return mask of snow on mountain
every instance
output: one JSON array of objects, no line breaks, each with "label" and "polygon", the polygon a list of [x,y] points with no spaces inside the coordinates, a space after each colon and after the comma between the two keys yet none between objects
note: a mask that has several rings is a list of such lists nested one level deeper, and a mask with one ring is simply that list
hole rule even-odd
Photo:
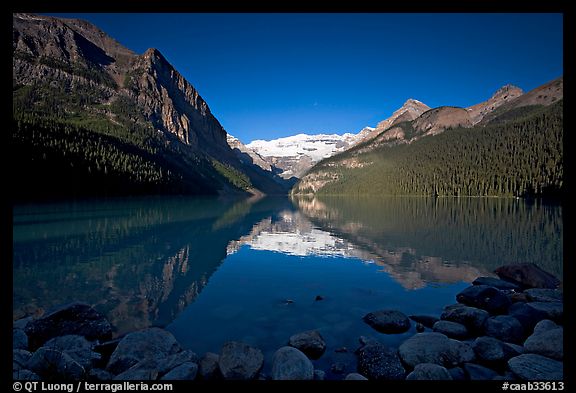
[{"label": "snow on mountain", "polygon": [[270,140],[255,140],[247,144],[246,147],[254,151],[273,165],[283,171],[280,175],[285,178],[289,178],[293,176],[300,177],[311,167],[317,162],[323,159],[343,151],[357,143],[363,136],[366,132],[370,132],[374,128],[366,127],[357,134],[347,133],[342,135],[336,134],[317,134],[311,135],[302,133],[297,135]]}]

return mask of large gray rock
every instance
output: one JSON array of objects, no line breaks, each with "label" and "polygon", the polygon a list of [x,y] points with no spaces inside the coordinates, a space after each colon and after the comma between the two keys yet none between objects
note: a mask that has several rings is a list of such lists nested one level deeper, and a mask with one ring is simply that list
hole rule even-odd
[{"label": "large gray rock", "polygon": [[559,360],[563,360],[563,328],[552,329],[544,331],[541,329],[526,339],[524,343],[524,348],[527,353],[534,353],[554,359]]},{"label": "large gray rock", "polygon": [[434,324],[433,329],[434,332],[442,333],[443,334],[450,338],[461,340],[469,337],[469,333],[466,327],[460,323],[444,320],[440,320]]},{"label": "large gray rock", "polygon": [[523,327],[525,332],[529,332],[533,330],[535,326],[538,322],[547,318],[547,313],[545,312],[529,306],[525,303],[515,303],[510,307],[509,311],[509,315],[514,317],[521,323]]},{"label": "large gray rock", "polygon": [[165,330],[158,328],[148,328],[146,329],[134,332],[127,335],[121,340],[112,354],[107,366],[106,370],[115,374],[120,374],[141,361],[149,358],[156,359],[161,359],[174,354],[180,352],[181,348],[173,335]]},{"label": "large gray rock", "polygon": [[547,381],[554,380],[563,380],[563,363],[537,354],[522,354],[509,360],[508,365],[511,371],[519,378],[523,380]]},{"label": "large gray rock", "polygon": [[489,317],[489,313],[487,311],[472,307],[467,306],[460,304],[456,304],[445,307],[440,319],[456,322],[465,325],[471,333],[476,333],[482,330],[485,320]]},{"label": "large gray rock", "polygon": [[316,359],[320,358],[325,351],[326,347],[326,344],[323,338],[318,331],[314,330],[310,330],[296,334],[290,337],[288,345],[296,348],[301,351],[305,354],[311,359]]},{"label": "large gray rock", "polygon": [[432,333],[419,333],[404,342],[399,348],[399,354],[403,362],[407,365],[412,368],[421,363],[432,363],[447,367],[452,367],[467,362],[475,360],[474,352],[470,345],[451,339],[444,335],[439,333],[434,332]]},{"label": "large gray rock", "polygon": [[488,337],[484,336],[476,338],[472,345],[472,347],[479,362],[489,365],[500,365],[513,357],[522,354],[523,348],[503,342],[493,337]]},{"label": "large gray rock", "polygon": [[260,350],[242,342],[232,342],[225,343],[222,347],[219,359],[219,365],[221,373],[224,379],[237,380],[250,380],[255,378],[262,367],[264,358]]},{"label": "large gray rock", "polygon": [[514,317],[507,315],[498,315],[500,316],[491,317],[487,319],[484,326],[485,334],[488,336],[494,337],[506,342],[517,343],[521,343],[524,337],[524,329],[520,322]]},{"label": "large gray rock", "polygon": [[531,303],[526,303],[526,307],[537,312],[543,313],[545,315],[544,319],[549,319],[557,323],[563,323],[563,303],[557,302],[529,302]]},{"label": "large gray rock", "polygon": [[417,365],[414,369],[406,378],[406,380],[451,380],[453,379],[451,375],[445,367],[436,364],[430,363],[422,363]]},{"label": "large gray rock", "polygon": [[560,281],[551,274],[543,270],[534,264],[515,264],[513,265],[507,265],[497,268],[494,272],[502,279],[513,282],[525,288],[549,288],[553,289],[559,287]]},{"label": "large gray rock", "polygon": [[395,310],[378,310],[367,314],[363,317],[363,321],[376,330],[382,333],[391,334],[406,332],[410,327],[410,321],[406,315],[399,311]]},{"label": "large gray rock", "polygon": [[198,369],[199,379],[208,380],[221,379],[222,377],[219,366],[219,355],[211,352],[207,352],[200,360],[198,364]]},{"label": "large gray rock", "polygon": [[198,364],[190,362],[186,362],[174,368],[163,376],[160,380],[193,380],[196,378],[198,370]]},{"label": "large gray rock", "polygon": [[197,355],[189,349],[166,356],[162,357],[160,354],[156,357],[146,357],[123,372],[118,375],[116,379],[123,379],[132,380],[141,378],[148,380],[154,380],[165,375],[167,373],[185,363],[196,363],[198,359]]},{"label": "large gray rock", "polygon": [[410,315],[409,318],[418,323],[420,323],[424,326],[430,328],[432,328],[435,323],[440,319],[434,316],[424,315]]},{"label": "large gray rock", "polygon": [[68,380],[80,380],[85,376],[86,370],[77,362],[67,354],[57,350],[42,347],[35,352],[27,363],[28,368],[45,380],[57,379]]},{"label": "large gray rock", "polygon": [[534,326],[533,334],[536,334],[559,328],[559,324],[558,326],[555,322],[546,319],[539,322]]},{"label": "large gray rock", "polygon": [[368,380],[368,378],[367,378],[362,375],[358,373],[348,373],[344,379],[345,380]]},{"label": "large gray rock", "polygon": [[286,346],[277,350],[273,355],[271,376],[272,380],[312,380],[314,377],[314,368],[311,362],[304,353],[293,347]]},{"label": "large gray rock", "polygon": [[19,329],[13,329],[13,349],[17,349],[28,350],[28,337],[24,331],[25,330]]},{"label": "large gray rock", "polygon": [[516,284],[506,281],[493,277],[478,277],[471,283],[474,285],[483,285],[490,286],[496,288],[500,290],[519,290],[520,286]]},{"label": "large gray rock", "polygon": [[51,339],[44,344],[42,348],[47,348],[54,349],[67,354],[68,355],[86,369],[94,368],[101,358],[100,354],[92,350],[93,345],[82,336],[76,335],[66,335],[64,336],[56,337]]},{"label": "large gray rock", "polygon": [[358,360],[358,372],[371,380],[404,380],[406,373],[397,351],[390,349],[379,343],[370,343],[357,350]]},{"label": "large gray rock", "polygon": [[26,326],[25,331],[28,337],[31,350],[37,349],[50,339],[58,336],[69,335],[80,335],[91,341],[98,340],[109,340],[112,336],[112,327],[105,317],[87,304],[81,303],[73,303],[60,307],[38,319],[30,321]]},{"label": "large gray rock", "polygon": [[563,302],[563,295],[560,291],[555,289],[537,288],[531,288],[533,289],[528,289],[523,292],[527,295],[529,301],[544,302]]},{"label": "large gray rock", "polygon": [[477,364],[471,363],[466,363],[463,367],[466,374],[469,380],[491,380],[499,374],[491,369]]},{"label": "large gray rock", "polygon": [[505,314],[512,303],[509,298],[502,292],[496,288],[485,285],[473,285],[458,293],[456,296],[457,301],[468,306],[474,307],[486,310],[491,314]]}]

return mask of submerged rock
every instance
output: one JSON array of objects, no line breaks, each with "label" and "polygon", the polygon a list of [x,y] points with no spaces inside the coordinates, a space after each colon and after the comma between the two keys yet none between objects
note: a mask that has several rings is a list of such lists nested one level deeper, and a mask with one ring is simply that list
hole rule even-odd
[{"label": "submerged rock", "polygon": [[314,330],[311,330],[300,333],[294,335],[290,337],[288,345],[296,348],[301,351],[305,354],[311,359],[316,359],[320,358],[326,349],[326,344],[324,340],[318,331]]},{"label": "submerged rock", "polygon": [[376,330],[382,333],[391,334],[406,332],[410,327],[410,322],[407,316],[401,312],[396,310],[378,310],[367,314],[363,317],[363,321]]},{"label": "submerged rock", "polygon": [[34,350],[40,347],[47,341],[52,338],[64,335],[79,335],[84,337],[90,341],[99,340],[109,340],[112,336],[112,328],[109,322],[103,315],[87,304],[81,303],[72,303],[60,307],[46,315],[38,319],[30,321],[26,326],[25,331],[29,339],[30,348]]},{"label": "submerged rock", "polygon": [[312,380],[314,377],[314,368],[311,362],[304,353],[293,347],[286,346],[279,349],[274,353],[272,361],[272,369],[271,376],[272,380]]},{"label": "submerged rock", "polygon": [[406,373],[397,351],[386,348],[382,343],[369,343],[358,350],[358,372],[365,376],[371,380],[404,380]]},{"label": "submerged rock", "polygon": [[451,380],[453,379],[451,375],[445,367],[436,364],[430,363],[422,363],[417,365],[414,369],[406,378],[406,380]]},{"label": "submerged rock", "polygon": [[219,360],[219,365],[221,373],[224,379],[235,380],[250,380],[255,378],[258,374],[262,367],[264,358],[262,352],[258,349],[251,346],[245,343],[232,341],[224,344],[221,350]]},{"label": "submerged rock", "polygon": [[523,380],[547,381],[554,380],[563,380],[563,363],[537,354],[522,354],[509,360],[508,365],[511,371],[519,378]]},{"label": "submerged rock", "polygon": [[529,263],[517,264],[501,266],[494,271],[500,278],[520,285],[525,288],[549,288],[553,289],[559,287],[560,281],[551,274],[543,270],[536,265]]},{"label": "submerged rock", "polygon": [[181,351],[181,347],[171,333],[159,328],[148,328],[128,334],[119,342],[108,363],[106,370],[115,374],[119,374],[127,370],[141,361],[148,359],[161,359]]}]

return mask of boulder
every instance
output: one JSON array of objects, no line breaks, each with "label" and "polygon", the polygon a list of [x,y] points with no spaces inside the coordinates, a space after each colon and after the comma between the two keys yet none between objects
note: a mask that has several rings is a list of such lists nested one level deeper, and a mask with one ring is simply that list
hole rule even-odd
[{"label": "boulder", "polygon": [[418,322],[415,327],[416,332],[420,333],[425,331],[425,327],[422,323]]},{"label": "boulder", "polygon": [[56,337],[51,339],[44,344],[42,348],[54,349],[67,354],[68,355],[86,369],[89,369],[95,367],[101,358],[100,354],[92,350],[93,346],[85,337],[78,335],[66,335],[64,336]]},{"label": "boulder", "polygon": [[510,307],[509,311],[509,315],[514,317],[521,323],[523,327],[525,332],[529,332],[533,330],[536,324],[540,321],[546,319],[547,315],[545,312],[529,306],[525,303],[515,303]]},{"label": "boulder", "polygon": [[524,344],[524,348],[527,353],[532,353],[537,354],[558,360],[563,360],[563,328],[555,328],[557,329],[546,330],[540,329],[527,338]]},{"label": "boulder", "polygon": [[311,359],[316,359],[320,358],[326,349],[326,344],[324,340],[318,331],[315,330],[311,330],[300,333],[291,336],[289,340],[288,345],[294,347],[298,349],[308,356]]},{"label": "boulder", "polygon": [[42,347],[35,352],[27,363],[28,368],[32,371],[37,374],[43,379],[53,379],[72,380],[76,381],[82,379],[86,372],[84,368],[67,354],[57,350]]},{"label": "boulder", "polygon": [[13,321],[13,328],[16,329],[20,329],[25,330],[26,327],[28,323],[32,321],[34,318],[33,316],[29,316],[16,320],[17,321]]},{"label": "boulder", "polygon": [[471,363],[466,363],[463,367],[466,374],[469,380],[491,380],[499,374],[491,369],[477,364]]},{"label": "boulder", "polygon": [[537,288],[532,288],[524,291],[529,301],[544,302],[563,302],[563,295],[560,291],[555,289]]},{"label": "boulder", "polygon": [[24,331],[25,330],[19,329],[13,329],[13,349],[17,349],[28,350],[28,337]]},{"label": "boulder", "polygon": [[508,364],[511,371],[521,380],[536,381],[540,381],[563,380],[563,363],[537,354],[523,354],[509,359]]},{"label": "boulder", "polygon": [[406,372],[402,364],[397,351],[390,349],[379,343],[369,343],[358,350],[358,372],[371,380],[401,380],[405,379]]},{"label": "boulder", "polygon": [[286,346],[277,350],[273,355],[271,376],[272,380],[312,380],[314,377],[314,368],[310,360],[304,353],[293,347]]},{"label": "boulder", "polygon": [[127,370],[141,361],[148,359],[162,359],[181,351],[181,347],[172,334],[165,330],[156,327],[145,329],[127,334],[118,344],[111,356],[107,366],[106,370],[114,374],[119,374]]},{"label": "boulder", "polygon": [[363,317],[363,321],[379,332],[389,334],[402,333],[407,331],[410,327],[410,322],[407,316],[401,312],[396,310],[379,310],[367,314]]},{"label": "boulder", "polygon": [[432,328],[435,323],[440,319],[434,316],[424,315],[412,315],[408,317],[417,323],[421,323],[424,327]]},{"label": "boulder", "polygon": [[552,321],[546,319],[541,321],[536,324],[533,330],[533,334],[541,333],[561,327]]},{"label": "boulder", "polygon": [[113,380],[129,380],[127,381],[136,380],[144,380],[148,381],[153,380],[157,380],[159,376],[158,370],[154,368],[132,367],[114,377]]},{"label": "boulder", "polygon": [[433,329],[434,332],[442,333],[443,334],[450,338],[461,340],[469,337],[469,333],[466,327],[460,323],[444,320],[440,320],[434,324]]},{"label": "boulder", "polygon": [[520,322],[514,317],[507,315],[498,315],[500,316],[491,317],[487,319],[484,326],[485,334],[488,336],[494,337],[506,342],[517,343],[521,343],[524,337],[524,329]]},{"label": "boulder", "polygon": [[28,337],[30,348],[34,350],[40,347],[47,341],[52,338],[65,335],[79,335],[85,337],[88,341],[101,340],[109,340],[112,336],[112,328],[110,324],[104,316],[89,305],[82,303],[72,303],[58,308],[38,319],[30,321],[26,326],[25,331]]},{"label": "boulder", "polygon": [[199,379],[208,380],[221,379],[222,377],[219,366],[219,355],[214,353],[208,352],[199,360],[198,367]]},{"label": "boulder", "polygon": [[262,367],[264,358],[262,352],[258,349],[251,346],[245,343],[232,341],[224,344],[221,350],[219,360],[219,368],[224,379],[231,380],[250,380],[255,378],[258,374]]},{"label": "boulder", "polygon": [[194,380],[196,377],[198,369],[198,364],[190,362],[186,362],[174,368],[163,376],[160,380]]},{"label": "boulder", "polygon": [[502,292],[496,288],[485,285],[473,285],[458,293],[456,296],[457,301],[468,306],[479,308],[485,310],[494,315],[505,314],[510,306],[512,301]]},{"label": "boulder", "polygon": [[449,338],[443,334],[434,332],[432,333],[419,333],[410,338],[400,345],[399,350],[399,354],[403,362],[407,365],[412,368],[421,363],[432,363],[447,367],[451,367],[459,365],[463,363],[473,361],[475,358],[474,352],[470,345]]},{"label": "boulder", "polygon": [[440,319],[456,322],[465,325],[471,333],[477,333],[482,331],[484,323],[489,316],[489,312],[473,307],[471,307],[460,304],[456,304],[445,307]]},{"label": "boulder", "polygon": [[490,286],[496,288],[500,290],[514,290],[516,291],[520,289],[520,286],[516,284],[493,277],[478,277],[471,283],[474,285],[483,285]]},{"label": "boulder", "polygon": [[314,370],[314,375],[313,380],[325,380],[326,373],[322,370]]},{"label": "boulder", "polygon": [[406,380],[453,380],[452,376],[446,368],[436,364],[430,363],[422,363],[417,365],[414,369],[406,378]]},{"label": "boulder", "polygon": [[522,347],[505,343],[493,337],[484,336],[476,338],[472,345],[472,347],[479,362],[483,363],[489,366],[502,364],[511,358],[520,354],[523,353]]},{"label": "boulder", "polygon": [[530,310],[534,310],[535,313],[541,314],[545,315],[543,319],[549,319],[557,323],[563,323],[563,303],[557,302],[531,302],[525,304]]},{"label": "boulder", "polygon": [[501,279],[515,283],[525,288],[549,288],[553,289],[559,286],[560,282],[556,277],[538,267],[537,265],[525,263],[526,264],[517,264],[501,266],[494,271]]},{"label": "boulder", "polygon": [[193,352],[189,350],[185,350],[168,356],[146,357],[120,374],[121,378],[120,379],[124,378],[132,380],[134,379],[138,379],[138,376],[143,375],[145,379],[149,380],[164,376],[167,373],[173,369],[185,363],[196,363],[198,359],[197,355]]},{"label": "boulder", "polygon": [[344,379],[345,380],[368,380],[368,378],[367,378],[362,375],[358,373],[348,373]]}]

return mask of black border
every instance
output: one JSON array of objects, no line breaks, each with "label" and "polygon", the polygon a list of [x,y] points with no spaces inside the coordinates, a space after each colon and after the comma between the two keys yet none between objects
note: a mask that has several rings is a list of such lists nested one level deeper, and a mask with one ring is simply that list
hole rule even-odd
[{"label": "black border", "polygon": [[[564,263],[564,279],[568,280],[565,289],[564,304],[570,312],[564,316],[565,335],[564,376],[565,390],[570,391],[574,384],[574,369],[576,341],[570,333],[574,327],[574,314],[575,299],[572,281],[576,259],[576,251],[571,237],[574,227],[575,202],[572,185],[574,181],[574,159],[571,149],[574,145],[576,126],[573,113],[573,98],[576,43],[575,16],[568,2],[555,0],[543,2],[513,1],[413,1],[405,2],[398,0],[390,3],[372,4],[357,2],[341,5],[332,4],[329,8],[317,4],[293,2],[280,3],[270,2],[264,6],[239,2],[224,4],[217,2],[194,2],[183,0],[101,0],[96,2],[66,1],[52,2],[36,0],[21,0],[11,4],[10,9],[4,16],[7,52],[11,50],[11,14],[15,12],[32,12],[36,13],[51,12],[159,12],[238,12],[242,13],[289,12],[299,13],[310,12],[330,12],[357,13],[370,12],[445,13],[464,13],[551,12],[564,14],[564,106],[565,110],[564,129],[564,178],[566,191],[563,195]],[[0,339],[5,361],[0,372],[0,379],[7,392],[13,392],[12,376],[9,370],[8,346],[11,342],[8,327],[12,313],[12,272],[7,269],[12,266],[12,202],[10,196],[11,175],[10,168],[10,149],[6,142],[1,145],[5,151],[2,155],[8,186],[3,189],[1,214],[2,230],[2,262],[1,285],[4,308],[8,314],[3,320],[5,334]],[[174,381],[173,386],[175,392],[193,389],[201,391],[233,388],[268,391],[276,388],[299,389],[325,389],[354,388],[347,385],[353,382],[329,381],[318,382],[296,381],[285,382],[275,381],[254,381],[250,382],[230,381],[211,382],[193,381]],[[406,388],[427,391],[480,391],[484,392],[501,391],[502,382],[495,381],[368,381],[361,382],[364,389],[391,389],[396,392]],[[12,90],[6,77],[6,93]]]}]

